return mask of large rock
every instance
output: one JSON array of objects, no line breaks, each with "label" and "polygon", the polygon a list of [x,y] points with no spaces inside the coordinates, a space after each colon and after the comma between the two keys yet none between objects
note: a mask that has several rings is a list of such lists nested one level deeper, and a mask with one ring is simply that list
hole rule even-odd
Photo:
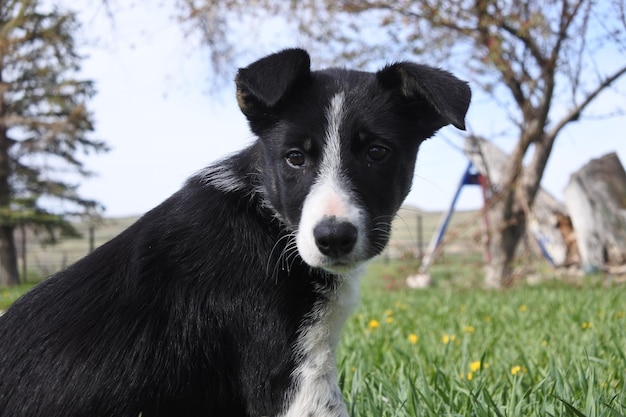
[{"label": "large rock", "polygon": [[592,160],[572,175],[564,193],[565,203],[573,224],[584,271],[590,272],[616,265],[622,265],[626,263],[626,173],[616,154],[610,153],[600,158]]}]

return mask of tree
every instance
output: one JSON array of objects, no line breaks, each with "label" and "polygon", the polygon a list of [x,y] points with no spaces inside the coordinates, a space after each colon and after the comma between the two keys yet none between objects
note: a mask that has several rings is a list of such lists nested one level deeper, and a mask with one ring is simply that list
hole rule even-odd
[{"label": "tree", "polygon": [[[364,59],[412,54],[447,67],[457,67],[456,72],[467,77],[484,92],[493,96],[506,111],[513,129],[509,130],[515,143],[503,181],[495,186],[497,193],[493,201],[492,262],[487,266],[485,282],[488,287],[502,287],[511,284],[514,253],[526,229],[528,212],[532,207],[547,163],[557,137],[568,124],[579,120],[593,101],[626,73],[626,7],[623,0],[553,0],[547,1],[449,0],[307,0],[277,4],[268,0],[254,2],[257,7],[284,15],[322,51],[329,51],[329,59],[347,61],[357,65]],[[222,50],[224,41],[233,46],[237,45],[228,34],[237,32],[227,25],[229,13],[246,11],[246,1],[180,0],[181,16],[203,34],[204,39],[219,39]],[[528,157],[531,163],[522,171],[523,162]],[[223,63],[218,55],[213,62],[218,65]]]},{"label": "tree", "polygon": [[17,226],[25,224],[46,231],[49,239],[55,240],[55,230],[65,234],[76,234],[69,221],[69,216],[82,213],[83,209],[97,207],[98,203],[78,196],[76,178],[91,175],[78,158],[80,153],[107,151],[106,144],[88,137],[93,130],[92,117],[85,104],[95,93],[92,81],[75,79],[81,59],[77,53],[73,35],[79,27],[75,14],[55,9],[44,12],[36,0],[6,0],[0,6],[0,285],[11,285],[19,283],[14,233]]}]

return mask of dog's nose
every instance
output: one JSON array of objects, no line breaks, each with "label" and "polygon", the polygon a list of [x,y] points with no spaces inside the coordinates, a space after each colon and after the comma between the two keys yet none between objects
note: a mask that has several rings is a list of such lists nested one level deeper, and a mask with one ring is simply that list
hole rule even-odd
[{"label": "dog's nose", "polygon": [[335,258],[345,255],[351,252],[355,245],[358,234],[358,230],[352,223],[344,221],[338,221],[335,217],[331,217],[322,221],[313,230],[316,245],[320,252],[327,256]]}]

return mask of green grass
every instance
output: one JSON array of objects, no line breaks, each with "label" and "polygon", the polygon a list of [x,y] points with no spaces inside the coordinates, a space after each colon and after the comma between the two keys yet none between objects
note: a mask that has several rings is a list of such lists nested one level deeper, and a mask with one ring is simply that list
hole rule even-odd
[{"label": "green grass", "polygon": [[5,287],[0,287],[0,312],[5,310],[11,306],[19,297],[36,285],[33,281],[25,284],[21,284],[17,286]]},{"label": "green grass", "polygon": [[341,385],[352,416],[542,416],[626,416],[626,287],[591,285],[582,288],[569,285],[550,283],[534,287],[523,286],[500,292],[466,289],[441,285],[425,290],[400,289],[381,277],[381,265],[375,264],[363,282],[361,305],[345,327],[338,355]]}]

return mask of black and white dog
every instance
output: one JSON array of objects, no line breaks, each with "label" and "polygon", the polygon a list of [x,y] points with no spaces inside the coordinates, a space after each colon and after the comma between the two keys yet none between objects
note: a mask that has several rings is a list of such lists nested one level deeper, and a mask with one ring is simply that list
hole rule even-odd
[{"label": "black and white dog", "polygon": [[471,94],[467,85],[447,72],[408,62],[394,63],[375,73],[335,69],[311,71],[308,53],[292,48],[264,58],[239,71],[236,80],[238,102],[258,140],[248,148],[196,174],[180,190],[97,251],[47,279],[15,303],[0,319],[0,417],[147,417],[162,416],[245,417],[344,417],[348,415],[336,380],[335,351],[343,323],[357,300],[359,276],[366,261],[382,251],[389,237],[391,220],[410,189],[418,148],[422,142],[448,123],[462,129]]}]

